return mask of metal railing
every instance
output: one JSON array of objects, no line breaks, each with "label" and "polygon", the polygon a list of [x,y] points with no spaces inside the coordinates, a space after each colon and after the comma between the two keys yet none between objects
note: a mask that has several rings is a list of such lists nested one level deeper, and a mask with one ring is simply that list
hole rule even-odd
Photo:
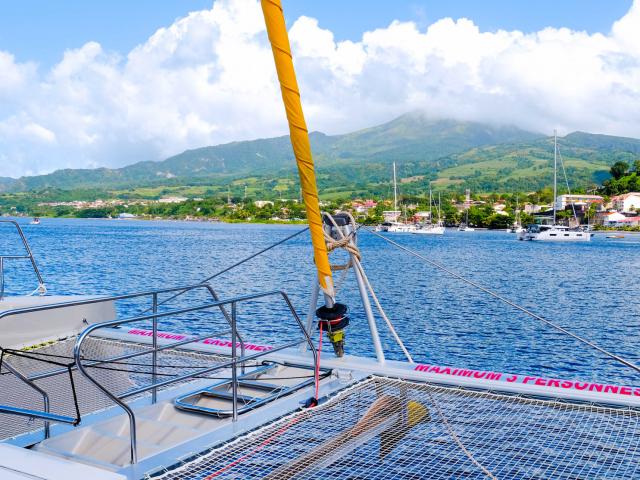
[{"label": "metal railing", "polygon": [[[80,373],[110,398],[114,403],[122,408],[128,416],[130,433],[130,460],[132,464],[137,463],[137,436],[134,410],[125,403],[124,399],[150,391],[152,392],[152,402],[156,401],[157,389],[231,367],[232,399],[232,420],[236,422],[238,415],[238,377],[237,373],[238,365],[244,366],[247,362],[278,351],[297,346],[305,340],[311,350],[315,367],[317,363],[317,352],[309,335],[286,293],[278,290],[241,296],[230,299],[216,301],[200,305],[161,312],[157,312],[157,297],[154,296],[153,312],[125,319],[103,322],[89,326],[78,336],[74,349],[75,364]],[[130,353],[107,361],[122,360],[152,354],[152,383],[120,394],[115,394],[90,375],[87,369],[97,362],[84,365],[82,355],[82,346],[91,333],[99,329],[119,326],[149,320],[153,321],[152,340],[152,350]],[[302,333],[304,338],[248,355],[244,351],[244,345],[238,333],[237,322],[237,304],[244,302],[263,298],[277,295],[283,299]],[[172,349],[201,341],[216,335],[222,335],[231,333],[231,357],[230,361],[208,367],[194,367],[195,371],[157,382],[157,353],[164,350]],[[223,309],[231,304],[230,331],[220,332],[210,332],[206,334],[158,346],[157,327],[158,319],[188,313],[211,310],[215,308]],[[237,346],[241,347],[241,356],[237,355]]]},{"label": "metal railing", "polygon": [[29,244],[25,236],[21,227],[17,221],[2,219],[0,223],[6,223],[14,225],[21,239],[23,245],[27,253],[23,255],[0,255],[0,300],[2,300],[4,296],[5,290],[4,265],[6,260],[29,260],[31,264],[38,281],[38,287],[31,294],[38,292],[41,295],[46,294],[46,287],[33,255]]},{"label": "metal railing", "polygon": [[[75,365],[52,370],[34,375],[25,375],[11,366],[10,362],[6,359],[5,352],[11,356],[11,350],[0,347],[1,352],[0,361],[0,366],[4,367],[19,380],[41,395],[43,399],[43,411],[22,408],[6,405],[0,405],[0,412],[15,415],[44,420],[44,438],[49,438],[50,430],[49,421],[73,424],[79,423],[80,412],[75,418],[57,415],[50,412],[50,401],[48,393],[34,382],[38,380],[72,372],[72,370],[77,370],[77,360],[74,355]],[[167,293],[180,292],[173,299],[188,292],[201,289],[206,291],[215,302],[219,302],[219,297],[210,284],[196,284],[187,286],[174,287],[114,296],[108,296],[64,302],[0,311],[0,321],[7,317],[23,314],[42,312],[63,308],[146,297],[151,297],[152,306],[146,310],[152,312],[150,318],[157,316],[158,308],[163,302],[158,302],[158,296]],[[131,358],[132,354],[128,354],[90,362],[89,367]],[[219,308],[231,328],[232,317],[222,303]],[[154,348],[157,348],[157,322],[154,320]],[[238,334],[238,340],[243,356],[245,351],[243,338]],[[157,367],[157,357],[154,352],[152,361],[155,373]],[[72,394],[76,395],[73,385],[73,378],[71,375]],[[156,390],[153,390],[152,396],[154,403],[156,399]]]}]

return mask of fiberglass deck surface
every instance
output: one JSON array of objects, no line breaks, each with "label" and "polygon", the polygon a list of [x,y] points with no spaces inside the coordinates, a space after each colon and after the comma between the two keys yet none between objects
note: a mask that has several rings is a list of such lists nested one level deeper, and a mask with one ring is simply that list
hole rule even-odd
[{"label": "fiberglass deck surface", "polygon": [[[129,359],[105,363],[88,369],[90,374],[110,391],[118,395],[137,387],[149,385],[151,381],[151,355],[145,355]],[[158,353],[158,381],[175,376],[193,372],[202,367],[208,367],[226,361],[224,357],[212,354],[189,352],[170,349]],[[4,368],[0,373],[0,404],[40,411],[43,407],[43,397]],[[51,413],[75,417],[75,408],[68,372],[63,372],[51,377],[36,380],[35,383],[50,395]],[[87,339],[83,355],[87,364],[91,360],[103,360],[127,354],[151,350],[149,345],[94,338]],[[81,414],[84,415],[114,406],[114,402],[78,372],[74,370],[73,375]],[[0,441],[21,434],[43,430],[43,421],[6,414],[0,414]],[[32,356],[65,364],[70,363],[75,337],[24,352]],[[6,353],[4,360],[26,376],[32,376],[60,369],[62,367]]]},{"label": "fiberglass deck surface", "polygon": [[[510,479],[552,479],[640,478],[640,411],[576,404],[436,386],[383,378],[372,378],[349,388],[318,407],[289,415],[274,423],[159,475],[163,479],[237,479],[256,478],[427,479],[491,478]],[[386,409],[378,412],[387,422],[368,421],[369,431],[352,428],[381,396],[393,399]],[[425,406],[429,413],[410,429],[406,426],[409,416],[406,406],[410,401]]]}]

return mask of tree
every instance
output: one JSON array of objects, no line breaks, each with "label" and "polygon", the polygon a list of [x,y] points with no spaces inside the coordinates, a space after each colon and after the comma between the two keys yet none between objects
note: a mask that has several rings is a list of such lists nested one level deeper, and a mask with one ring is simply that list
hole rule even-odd
[{"label": "tree", "polygon": [[624,176],[627,172],[629,168],[629,166],[626,162],[620,161],[614,163],[614,164],[610,169],[610,173],[613,178],[617,180]]},{"label": "tree", "polygon": [[640,174],[640,159],[638,159],[634,161],[634,171],[638,174]]}]

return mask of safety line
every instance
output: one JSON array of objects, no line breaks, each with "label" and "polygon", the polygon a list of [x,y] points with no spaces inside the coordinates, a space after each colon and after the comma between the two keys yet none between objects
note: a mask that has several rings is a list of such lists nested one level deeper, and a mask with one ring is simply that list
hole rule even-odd
[{"label": "safety line", "polygon": [[468,284],[490,295],[540,321],[573,338],[583,343],[626,366],[640,373],[640,367],[633,363],[617,355],[574,333],[538,315],[524,307],[489,289],[449,269],[443,265],[424,256],[376,232],[370,228],[364,227],[365,230],[391,244],[403,251],[421,260],[430,265],[435,267]]}]

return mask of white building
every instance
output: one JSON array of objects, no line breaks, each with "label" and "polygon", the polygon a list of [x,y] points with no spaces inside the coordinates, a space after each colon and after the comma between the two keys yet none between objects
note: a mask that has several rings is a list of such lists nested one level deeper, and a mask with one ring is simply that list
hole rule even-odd
[{"label": "white building", "polygon": [[556,210],[564,210],[567,206],[574,205],[588,205],[592,203],[601,204],[603,203],[603,197],[598,195],[576,194],[566,194],[560,195],[556,198]]},{"label": "white building", "polygon": [[383,211],[383,217],[385,222],[397,222],[399,217],[400,217],[401,213],[400,211]]},{"label": "white building", "polygon": [[186,202],[188,199],[185,197],[164,197],[158,200],[159,203],[169,204]]},{"label": "white building", "polygon": [[259,208],[262,208],[268,205],[273,206],[274,204],[274,202],[265,200],[259,200],[254,202],[254,205]]},{"label": "white building", "polygon": [[613,197],[611,199],[612,208],[619,212],[633,212],[640,208],[640,192],[631,192]]},{"label": "white building", "polygon": [[626,216],[620,213],[616,212],[607,212],[607,213],[603,215],[602,220],[603,225],[606,226],[614,226],[618,224],[618,222],[627,218]]}]

